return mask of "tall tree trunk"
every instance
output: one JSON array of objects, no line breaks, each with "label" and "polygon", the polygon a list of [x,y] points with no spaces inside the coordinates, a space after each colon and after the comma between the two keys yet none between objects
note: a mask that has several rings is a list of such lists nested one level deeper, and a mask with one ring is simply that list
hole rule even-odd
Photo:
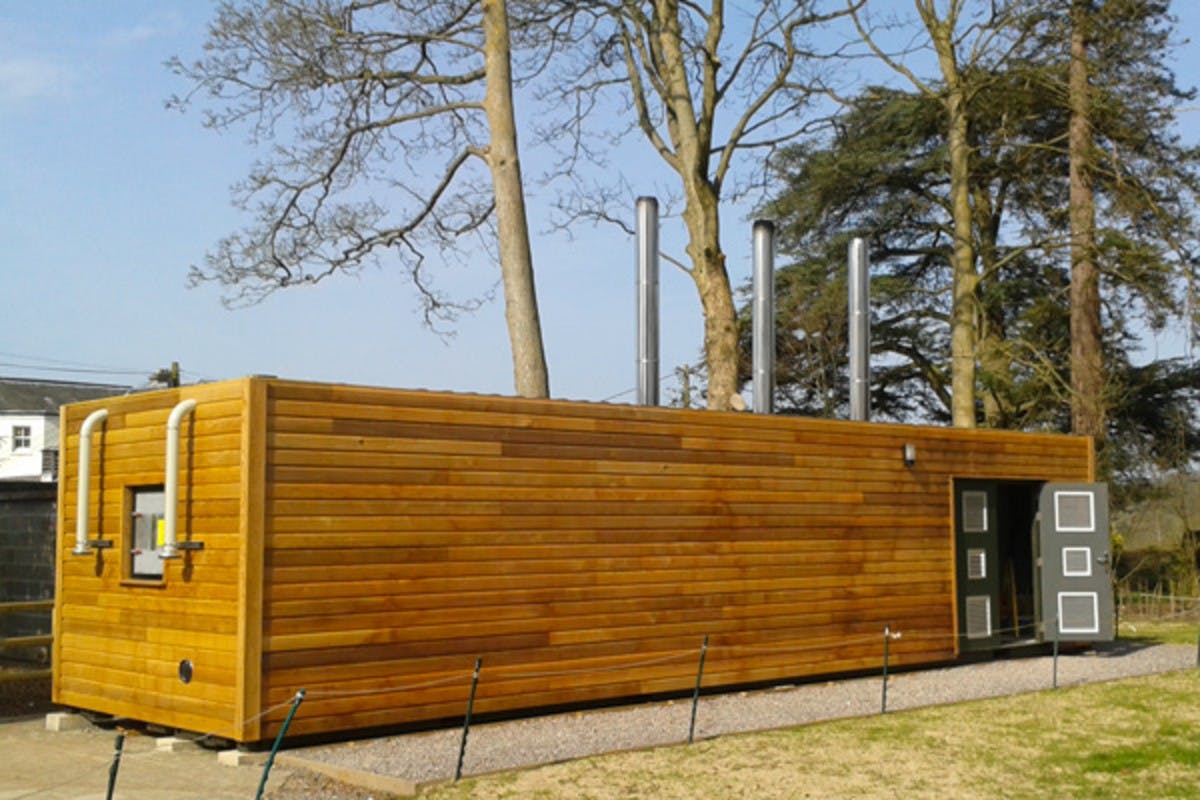
[{"label": "tall tree trunk", "polygon": [[493,179],[496,207],[499,255],[505,301],[505,312],[513,360],[515,390],[518,395],[528,397],[549,397],[549,384],[538,309],[518,148],[512,89],[510,43],[506,0],[482,0],[485,43],[486,88],[484,106],[490,129],[489,165]]},{"label": "tall tree trunk", "polygon": [[1102,356],[1101,306],[1098,268],[1096,261],[1095,207],[1092,163],[1094,148],[1090,111],[1090,93],[1088,73],[1088,30],[1092,11],[1090,0],[1072,0],[1069,82],[1069,143],[1070,309],[1072,412],[1072,432],[1093,437],[1102,445],[1106,427],[1105,381]]},{"label": "tall tree trunk", "polygon": [[707,408],[715,410],[729,410],[733,408],[733,397],[738,393],[736,312],[725,264],[725,256],[719,245],[719,201],[715,190],[709,182],[700,176],[685,182],[685,207],[683,216],[689,235],[689,242],[686,248],[693,266],[691,272],[702,305],[704,320],[704,346],[708,370],[707,393]]},{"label": "tall tree trunk", "polygon": [[977,321],[977,290],[978,280],[972,242],[971,207],[969,193],[969,155],[967,137],[967,119],[963,110],[961,92],[952,90],[949,105],[952,123],[949,142],[951,167],[951,200],[953,212],[954,244],[952,260],[952,281],[953,303],[951,317],[952,397],[952,420],[955,427],[972,428],[976,425],[975,397]]},{"label": "tall tree trunk", "polygon": [[[661,96],[667,108],[667,125],[675,150],[672,166],[680,176],[685,200],[683,218],[689,234],[689,242],[686,249],[692,264],[691,275],[696,286],[703,311],[705,331],[704,342],[707,370],[707,408],[714,410],[734,409],[734,396],[738,394],[736,310],[720,242],[718,186],[709,178],[714,113],[713,108],[702,103],[699,111],[693,102],[687,67],[679,0],[655,0],[655,14],[660,24],[655,36],[662,61],[659,70],[663,86]],[[715,53],[723,22],[723,2],[715,0],[710,7],[708,41]],[[715,64],[708,62],[706,87],[715,85]],[[715,95],[706,90],[703,95],[711,100]]]},{"label": "tall tree trunk", "polygon": [[1004,310],[1001,303],[987,296],[989,288],[999,280],[997,265],[998,254],[997,237],[998,233],[997,220],[989,194],[980,185],[973,190],[973,204],[979,241],[976,250],[980,271],[978,317],[978,364],[977,368],[978,390],[983,410],[983,423],[986,428],[1002,429],[1010,426],[1011,405],[1009,401],[1014,380],[1011,360],[1005,351],[1006,336]]},{"label": "tall tree trunk", "polygon": [[936,52],[946,87],[945,105],[948,119],[948,142],[950,166],[950,198],[954,237],[951,260],[952,284],[951,341],[952,385],[951,413],[953,426],[973,429],[976,425],[975,399],[977,324],[977,291],[979,279],[973,246],[973,217],[970,193],[970,158],[969,119],[964,86],[954,49],[954,19],[938,20],[930,2],[922,14]]}]

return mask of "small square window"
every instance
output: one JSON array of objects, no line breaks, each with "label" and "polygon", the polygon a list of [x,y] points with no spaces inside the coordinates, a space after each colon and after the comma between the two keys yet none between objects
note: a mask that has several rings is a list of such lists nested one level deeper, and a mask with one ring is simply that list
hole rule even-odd
[{"label": "small square window", "polygon": [[164,574],[162,560],[158,557],[163,544],[165,507],[164,490],[161,486],[131,488],[132,513],[130,522],[131,546],[129,556],[129,577],[135,580],[161,580]]},{"label": "small square window", "polygon": [[30,426],[22,426],[14,425],[12,428],[12,451],[19,452],[29,451],[32,447],[32,430]]}]

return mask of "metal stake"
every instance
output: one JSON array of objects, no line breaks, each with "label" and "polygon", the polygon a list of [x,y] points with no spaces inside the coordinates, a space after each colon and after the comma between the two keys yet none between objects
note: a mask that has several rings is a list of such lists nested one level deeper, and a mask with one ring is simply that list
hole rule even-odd
[{"label": "metal stake", "polygon": [[1200,630],[1198,630],[1197,647],[1197,668],[1200,668]]},{"label": "metal stake", "polygon": [[457,781],[461,778],[474,702],[483,658],[477,657],[474,669],[460,745],[454,780]]},{"label": "metal stake", "polygon": [[1058,683],[1058,668],[1059,644],[1057,618],[1052,623],[1054,627],[1053,650],[1053,669],[1052,688],[1057,689]]},{"label": "metal stake", "polygon": [[125,735],[125,731],[121,731],[117,734],[113,758],[110,768],[106,796],[106,800],[112,800],[121,759]]},{"label": "metal stake", "polygon": [[306,690],[302,687],[297,692],[283,724],[275,740],[264,768],[257,791],[255,796],[256,800],[261,800],[269,774],[274,762],[276,754],[293,718],[305,696]]},{"label": "metal stake", "polygon": [[702,644],[700,655],[697,675],[692,702],[688,739],[689,744],[693,744],[698,702],[698,701],[707,649],[709,640],[709,636],[705,635]]},{"label": "metal stake", "polygon": [[889,653],[890,641],[891,637],[890,632],[890,626],[885,626],[884,633],[883,666],[882,683],[881,714],[886,714],[887,708],[887,699],[888,677]]}]

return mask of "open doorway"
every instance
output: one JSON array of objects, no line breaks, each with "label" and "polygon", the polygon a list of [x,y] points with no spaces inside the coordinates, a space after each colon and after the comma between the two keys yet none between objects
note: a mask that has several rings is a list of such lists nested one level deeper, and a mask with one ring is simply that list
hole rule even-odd
[{"label": "open doorway", "polygon": [[990,650],[1037,640],[1039,608],[1036,565],[1038,497],[1043,483],[1027,481],[1012,482],[969,480],[957,480],[954,485],[959,629],[961,650]]}]

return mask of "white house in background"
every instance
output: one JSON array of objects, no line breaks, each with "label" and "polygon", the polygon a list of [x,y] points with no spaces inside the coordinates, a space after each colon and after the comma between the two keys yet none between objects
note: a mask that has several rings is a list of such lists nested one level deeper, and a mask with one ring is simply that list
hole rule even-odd
[{"label": "white house in background", "polygon": [[0,377],[0,481],[54,482],[57,478],[59,437],[59,406],[74,402],[129,393],[130,387],[119,385]]}]

